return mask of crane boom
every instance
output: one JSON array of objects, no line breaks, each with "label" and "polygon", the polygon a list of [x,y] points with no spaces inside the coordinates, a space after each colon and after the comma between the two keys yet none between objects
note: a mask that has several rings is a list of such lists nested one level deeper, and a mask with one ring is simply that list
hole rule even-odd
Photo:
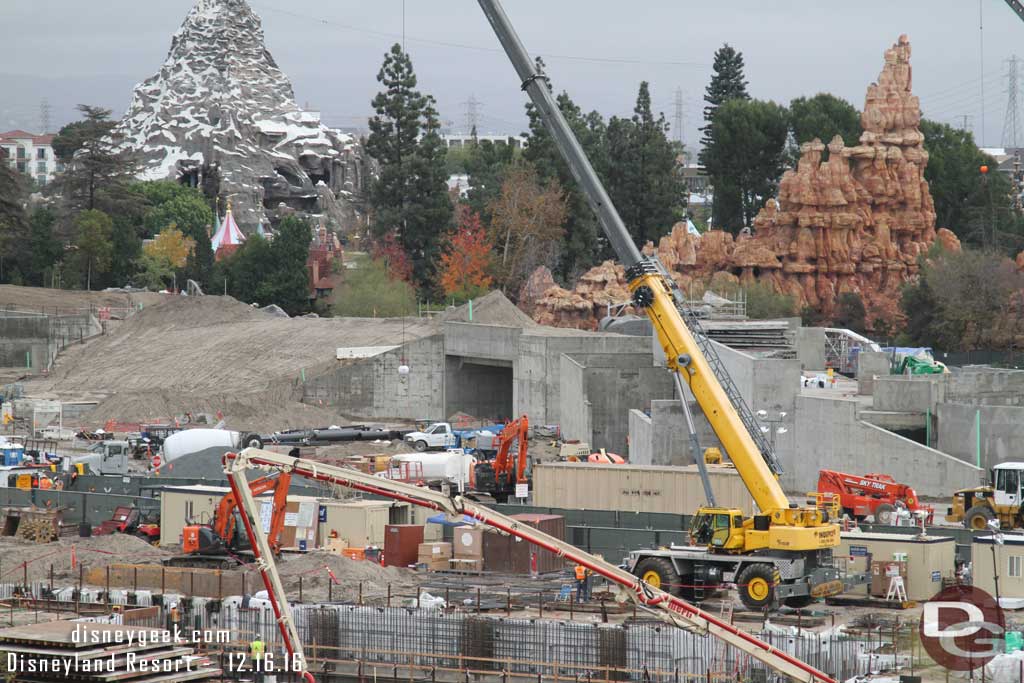
[{"label": "crane boom", "polygon": [[773,472],[705,358],[677,308],[672,289],[673,285],[654,261],[642,256],[555,101],[543,75],[539,73],[498,0],[479,0],[480,5],[521,80],[521,86],[528,94],[601,224],[626,271],[635,304],[646,312],[665,352],[669,369],[678,373],[690,388],[759,508],[768,515],[774,510],[789,508],[789,501]]},{"label": "crane boom", "polygon": [[1024,20],[1024,4],[1023,4],[1017,0],[1005,0],[1006,4],[1018,15],[1018,17]]},{"label": "crane boom", "polygon": [[[595,556],[486,507],[460,497],[452,498],[430,489],[385,479],[358,471],[254,448],[247,448],[239,453],[227,453],[224,459],[226,476],[241,505],[243,524],[249,537],[287,652],[305,666],[303,650],[267,538],[257,523],[259,512],[245,479],[245,472],[250,469],[278,471],[319,481],[327,482],[427,508],[460,519],[465,515],[499,531],[516,537],[584,566],[627,590],[628,596],[640,605],[660,610],[660,616],[669,623],[684,629],[717,637],[793,680],[811,683],[837,683],[827,674],[673,595],[652,587],[632,574]],[[308,682],[312,683],[312,675],[303,667]]]}]

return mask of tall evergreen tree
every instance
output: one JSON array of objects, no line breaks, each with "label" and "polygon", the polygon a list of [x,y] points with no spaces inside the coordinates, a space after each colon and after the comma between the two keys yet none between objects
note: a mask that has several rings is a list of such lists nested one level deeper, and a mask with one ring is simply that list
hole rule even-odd
[{"label": "tall evergreen tree", "polygon": [[63,258],[63,249],[61,243],[55,238],[54,229],[57,219],[53,210],[45,207],[39,207],[32,212],[29,219],[29,245],[31,252],[29,273],[25,276],[28,284],[46,286],[51,284],[50,279],[54,266]]},{"label": "tall evergreen tree", "polygon": [[714,188],[713,226],[736,233],[745,226],[749,226],[757,212],[768,198],[774,195],[785,164],[785,150],[789,127],[787,110],[772,102],[753,100],[734,99],[723,104],[716,113],[710,141],[704,149],[705,166]]},{"label": "tall evergreen tree", "polygon": [[23,204],[26,193],[26,187],[23,177],[8,165],[4,152],[0,149],[0,257],[3,261],[4,265],[0,274],[0,282],[18,281],[23,275],[19,266],[31,257],[28,235],[28,225]]},{"label": "tall evergreen tree", "polygon": [[[526,104],[529,123],[523,158],[534,166],[541,181],[557,180],[565,193],[568,213],[565,225],[565,236],[556,272],[566,281],[574,279],[577,275],[596,264],[602,256],[611,257],[610,249],[601,231],[596,218],[558,151],[533,104]],[[595,111],[585,115],[564,90],[556,99],[559,108],[583,148],[596,172],[603,182],[607,180],[608,158],[606,144],[607,126],[600,114]],[[538,70],[543,73],[544,61],[537,59]]]},{"label": "tall evergreen tree", "polygon": [[135,173],[135,162],[130,154],[117,148],[110,136],[115,123],[109,119],[111,110],[85,105],[78,105],[84,119],[61,128],[53,143],[56,155],[66,164],[66,169],[55,182],[67,201],[68,207],[73,211],[98,209],[114,215],[142,202],[138,194],[128,187]]},{"label": "tall evergreen tree", "polygon": [[[714,72],[705,92],[704,100],[707,104],[704,109],[704,117],[705,125],[702,129],[703,135],[701,142],[702,148],[706,149],[711,140],[711,129],[715,113],[720,106],[731,99],[749,99],[746,87],[748,83],[745,79],[744,68],[744,62],[742,54],[726,43],[716,51],[712,67]],[[701,158],[703,164],[703,152]]]},{"label": "tall evergreen tree", "polygon": [[682,217],[686,194],[677,161],[678,149],[668,138],[669,125],[661,112],[656,119],[651,109],[651,100],[647,81],[640,84],[634,115],[628,120],[612,117],[607,126],[607,155],[616,162],[608,165],[608,191],[635,243],[640,246],[649,241],[656,241],[670,230],[672,225]]},{"label": "tall evergreen tree", "polygon": [[416,90],[417,80],[409,55],[396,43],[386,56],[377,78],[384,88],[372,101],[376,114],[369,120],[370,134],[367,140],[367,152],[380,163],[380,172],[371,189],[370,201],[375,213],[373,231],[377,239],[396,231],[400,243],[412,261],[414,281],[419,288],[428,290],[432,287],[440,237],[450,223],[452,208],[447,193],[445,151],[439,135],[439,124],[433,98]]},{"label": "tall evergreen tree", "polygon": [[[854,106],[845,100],[827,93],[819,93],[812,98],[800,97],[793,99],[789,105],[791,130],[796,144],[801,144],[817,138],[827,145],[835,135],[840,135],[847,146],[853,146],[858,143],[861,132],[860,114]],[[824,154],[827,159],[827,147]]]}]

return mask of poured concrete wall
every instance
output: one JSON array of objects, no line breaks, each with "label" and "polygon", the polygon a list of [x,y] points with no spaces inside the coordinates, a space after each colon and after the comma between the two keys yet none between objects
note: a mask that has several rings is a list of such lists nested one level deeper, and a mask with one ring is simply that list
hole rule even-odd
[{"label": "poured concrete wall", "polygon": [[[373,418],[442,419],[446,417],[444,396],[445,378],[444,336],[434,335],[410,342],[403,347],[376,356],[342,365],[306,382],[303,389],[303,402],[333,406],[341,413],[355,417]],[[410,367],[410,374],[403,376],[397,372],[403,361]]]},{"label": "poured concrete wall", "polygon": [[649,353],[634,353],[602,354],[562,354],[560,369],[560,409],[562,434],[565,438],[585,440],[596,450],[602,448],[621,454],[626,453],[629,434],[629,413],[631,409],[647,409],[655,399],[670,397],[673,391],[672,376],[664,370],[651,365]]},{"label": "poured concrete wall", "polygon": [[824,370],[826,362],[826,334],[824,328],[802,327],[797,332],[796,336],[797,344],[798,360],[804,370]]},{"label": "poured concrete wall", "polygon": [[585,370],[581,361],[564,354],[560,358],[560,368],[558,373],[560,386],[559,395],[568,398],[560,408],[560,428],[563,439],[581,441],[591,445],[592,450],[597,448],[593,442],[591,405],[587,395]]},{"label": "poured concrete wall", "polygon": [[929,410],[935,412],[937,404],[944,399],[946,391],[946,375],[912,375],[908,376],[892,376],[880,377],[874,381],[873,406],[874,410],[882,411],[924,413]]},{"label": "poured concrete wall", "polygon": [[956,403],[970,403],[990,405],[1024,406],[1024,371],[998,369],[985,366],[968,366],[957,372],[945,375],[947,387],[945,400]]},{"label": "poured concrete wall", "polygon": [[6,311],[0,314],[0,367],[26,368],[33,373],[39,373],[49,369],[55,356],[69,344],[81,341],[102,332],[102,328],[94,316],[88,313],[56,316]]},{"label": "poured concrete wall", "polygon": [[888,377],[890,372],[890,362],[889,355],[883,352],[869,351],[860,351],[857,360],[857,367],[858,393],[865,395],[872,395],[876,378]]},{"label": "poured concrete wall", "polygon": [[[561,354],[645,354],[650,365],[650,338],[611,334],[583,334],[567,331],[563,336],[556,331],[548,330],[541,334],[526,331],[518,339],[518,354],[513,366],[514,376],[514,405],[517,414],[527,414],[532,422],[540,424],[561,424],[561,384],[559,375],[561,367]],[[622,419],[627,420],[624,412]]]},{"label": "poured concrete wall", "polygon": [[1014,406],[995,406],[940,403],[937,410],[937,447],[966,462],[975,464],[978,457],[978,432],[975,421],[980,420],[980,465],[986,470],[999,463],[1024,460],[1024,451],[1021,446],[1024,442],[1024,407]]},{"label": "poured concrete wall", "polygon": [[785,489],[793,491],[809,491],[816,487],[819,469],[831,469],[855,473],[884,472],[916,488],[919,494],[926,496],[948,497],[950,490],[978,485],[983,474],[981,470],[951,455],[929,448],[858,419],[856,400],[799,396],[797,402],[793,466],[786,466],[781,480]]}]

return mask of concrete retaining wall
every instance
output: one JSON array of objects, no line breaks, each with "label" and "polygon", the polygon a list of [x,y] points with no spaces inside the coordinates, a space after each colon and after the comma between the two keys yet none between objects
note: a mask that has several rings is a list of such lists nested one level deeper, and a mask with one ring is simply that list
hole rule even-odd
[{"label": "concrete retaining wall", "polygon": [[826,334],[824,328],[802,327],[796,332],[798,359],[803,369],[810,370],[821,370],[825,368],[826,360]]},{"label": "concrete retaining wall", "polygon": [[910,376],[889,376],[877,378],[874,383],[873,409],[880,411],[924,413],[929,410],[934,413],[939,402],[944,400],[946,389],[945,375],[912,375]]},{"label": "concrete retaining wall", "polygon": [[869,351],[860,351],[857,360],[858,393],[872,396],[876,378],[889,377],[890,365],[889,355],[883,352]]},{"label": "concrete retaining wall", "polygon": [[957,403],[968,403],[988,405],[1024,406],[1024,371],[998,369],[985,366],[969,366],[956,373],[943,375],[947,383],[946,400]]},{"label": "concrete retaining wall", "polygon": [[858,403],[854,400],[800,396],[797,401],[794,465],[787,463],[781,480],[785,489],[793,491],[807,491],[815,488],[819,469],[834,469],[842,471],[888,473],[898,481],[912,485],[923,496],[948,497],[951,490],[978,485],[982,477],[982,471],[960,459],[904,438],[858,419],[856,413]]},{"label": "concrete retaining wall", "polygon": [[945,452],[971,464],[976,463],[978,456],[978,444],[976,420],[980,418],[980,466],[986,470],[999,463],[1024,459],[1021,445],[1024,441],[1024,407],[1012,406],[981,406],[947,403],[939,403],[937,413],[937,446]]},{"label": "concrete retaining wall", "polygon": [[[444,384],[444,339],[442,335],[434,335],[407,343],[404,347],[338,367],[306,382],[303,388],[303,402],[333,406],[341,413],[355,417],[373,418],[438,419],[445,417]],[[398,368],[404,360],[411,372],[405,376],[398,374]]]},{"label": "concrete retaining wall", "polygon": [[24,368],[36,373],[48,370],[57,354],[69,344],[79,342],[102,332],[102,327],[93,315],[87,313],[67,315],[47,315],[4,311],[0,316],[0,367]]},{"label": "concrete retaining wall", "polygon": [[629,411],[634,408],[645,409],[650,407],[653,400],[671,396],[673,391],[672,376],[663,369],[652,366],[648,353],[594,354],[562,354],[560,370],[561,381],[559,414],[563,435],[569,439],[577,438],[589,442],[595,450],[602,448],[621,454],[626,453],[629,433]]}]

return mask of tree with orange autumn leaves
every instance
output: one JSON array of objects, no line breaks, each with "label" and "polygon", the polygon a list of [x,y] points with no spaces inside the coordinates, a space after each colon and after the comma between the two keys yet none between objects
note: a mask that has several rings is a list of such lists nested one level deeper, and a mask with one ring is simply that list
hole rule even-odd
[{"label": "tree with orange autumn leaves", "polygon": [[456,227],[446,235],[444,250],[441,256],[438,270],[439,284],[446,296],[464,300],[480,296],[489,290],[493,282],[493,278],[490,273],[492,245],[481,223],[479,214],[464,205],[457,205],[456,210]]}]

